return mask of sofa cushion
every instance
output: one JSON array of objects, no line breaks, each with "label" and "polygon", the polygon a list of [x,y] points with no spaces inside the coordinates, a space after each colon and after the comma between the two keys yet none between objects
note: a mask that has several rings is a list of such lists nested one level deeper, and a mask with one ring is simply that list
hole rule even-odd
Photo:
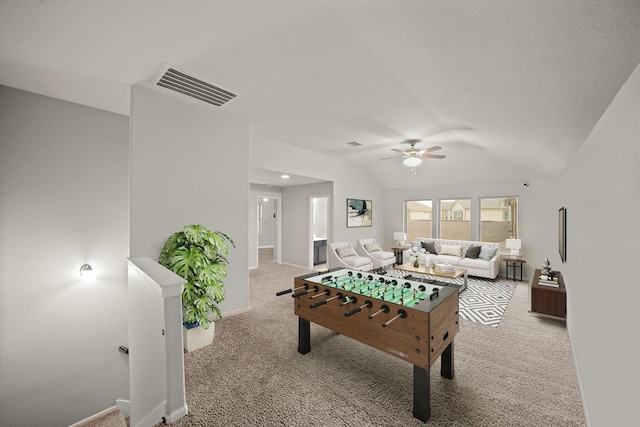
[{"label": "sofa cushion", "polygon": [[368,243],[363,245],[366,251],[371,253],[372,252],[381,251],[381,250],[377,243]]},{"label": "sofa cushion", "polygon": [[430,262],[445,263],[451,264],[456,266],[461,259],[461,257],[449,255],[443,255],[437,254],[439,255],[430,255],[429,257]]},{"label": "sofa cushion", "polygon": [[371,263],[370,259],[366,257],[354,256],[350,256],[342,258],[341,257],[341,261],[350,266],[356,268],[358,268]]},{"label": "sofa cushion", "polygon": [[381,261],[386,260],[393,258],[395,258],[395,255],[391,252],[378,250],[370,253],[371,257]]},{"label": "sofa cushion", "polygon": [[344,247],[338,248],[335,249],[337,254],[340,258],[343,258],[351,256],[355,256],[357,255],[353,249],[352,247],[348,246]]},{"label": "sofa cushion", "polygon": [[468,258],[464,258],[458,262],[458,266],[464,268],[468,269],[472,269],[489,270],[491,265],[489,261],[480,258],[474,259]]},{"label": "sofa cushion", "polygon": [[465,256],[466,258],[473,259],[477,259],[479,256],[481,250],[481,246],[477,246],[471,245],[467,250]]},{"label": "sofa cushion", "polygon": [[458,245],[442,245],[441,243],[440,247],[440,251],[437,253],[440,255],[451,255],[459,257],[463,256],[462,255],[462,246]]},{"label": "sofa cushion", "polygon": [[421,247],[431,254],[436,254],[438,253],[435,246],[435,242],[423,242],[425,241],[421,242]]},{"label": "sofa cushion", "polygon": [[486,246],[482,246],[479,256],[479,258],[489,261],[494,257],[498,249],[499,248],[495,248]]}]

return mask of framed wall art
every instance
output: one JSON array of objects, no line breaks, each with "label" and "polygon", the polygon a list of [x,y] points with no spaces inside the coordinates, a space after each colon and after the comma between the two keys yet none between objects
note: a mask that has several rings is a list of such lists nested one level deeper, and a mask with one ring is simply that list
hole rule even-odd
[{"label": "framed wall art", "polygon": [[563,207],[559,209],[559,221],[558,225],[559,235],[559,251],[560,257],[563,263],[567,262],[566,261],[566,239],[567,235],[566,228],[567,224],[566,223],[567,220],[566,215],[566,208]]},{"label": "framed wall art", "polygon": [[352,199],[347,199],[347,228],[356,227],[372,227],[372,200]]}]

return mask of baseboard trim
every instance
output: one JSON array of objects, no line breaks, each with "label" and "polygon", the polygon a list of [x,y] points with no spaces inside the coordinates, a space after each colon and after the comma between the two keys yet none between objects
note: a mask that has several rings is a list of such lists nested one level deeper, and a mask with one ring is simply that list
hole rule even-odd
[{"label": "baseboard trim", "polygon": [[172,412],[171,414],[166,414],[165,419],[165,423],[167,424],[171,424],[179,420],[185,416],[186,416],[188,412],[188,408],[186,404],[185,405]]},{"label": "baseboard trim", "polygon": [[113,405],[115,406],[113,406],[91,416],[85,419],[71,425],[70,427],[80,427],[88,424],[108,414],[117,410],[117,406]]},{"label": "baseboard trim", "polygon": [[228,317],[240,314],[245,313],[250,311],[250,307],[241,308],[241,309],[225,311],[221,313],[223,317]]},{"label": "baseboard trim", "polygon": [[290,263],[284,262],[280,263],[283,265],[285,265],[298,268],[309,270],[308,266],[304,266]]},{"label": "baseboard trim", "polygon": [[[572,329],[571,325],[569,321],[567,321],[567,332],[570,342],[574,365],[578,382],[578,386],[582,401],[583,406],[583,410],[587,427],[589,427],[592,425],[590,420],[589,413],[587,405],[586,397],[584,391],[582,380],[582,376],[579,363],[578,362],[574,344],[571,333]],[[567,319],[569,319],[569,313],[567,313]]]},{"label": "baseboard trim", "polygon": [[119,399],[117,400],[116,401],[116,408],[122,412],[125,418],[129,418],[130,416],[130,406],[131,404],[129,400]]},{"label": "baseboard trim", "polygon": [[152,410],[141,420],[133,427],[144,426],[154,426],[158,424],[162,423],[166,415],[165,411],[166,407],[166,401],[163,401],[162,403]]}]

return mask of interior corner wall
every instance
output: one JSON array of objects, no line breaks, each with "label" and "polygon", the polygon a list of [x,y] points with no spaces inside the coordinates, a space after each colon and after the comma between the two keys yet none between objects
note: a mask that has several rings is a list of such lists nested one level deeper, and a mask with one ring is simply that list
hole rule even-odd
[{"label": "interior corner wall", "polygon": [[165,240],[172,234],[190,224],[200,224],[208,228],[226,233],[236,242],[236,248],[232,249],[228,257],[229,262],[228,275],[224,282],[226,286],[226,298],[219,306],[223,315],[248,309],[248,235],[247,231],[249,188],[249,123],[224,112],[223,108],[162,93],[157,88],[134,84],[132,88],[131,123],[131,233],[130,251],[132,256],[146,256],[157,260]]},{"label": "interior corner wall", "polygon": [[[129,121],[128,117],[6,87],[0,86],[0,412],[0,424],[8,426],[67,426],[114,405],[117,399],[129,399],[128,358],[118,351],[118,345],[127,345],[128,171]],[[83,282],[79,275],[80,265],[90,263],[98,275],[93,282]]]},{"label": "interior corner wall", "polygon": [[638,337],[640,289],[635,270],[638,259],[637,253],[640,210],[640,66],[633,73],[614,99],[562,176],[562,203],[567,209],[567,263],[561,266],[567,287],[567,319],[586,405],[589,424],[595,426],[629,426],[638,424],[637,400],[640,395],[640,348]]},{"label": "interior corner wall", "polygon": [[[334,157],[326,156],[278,141],[257,135],[252,135],[251,146],[251,166],[253,167],[321,179],[333,183],[330,204],[330,212],[328,236],[328,242],[349,241],[355,246],[357,239],[368,238],[384,239],[385,207],[384,192],[366,170],[354,163]],[[347,207],[346,202],[348,198],[371,200],[373,204],[373,223],[371,227],[347,228]],[[297,265],[300,259],[286,248],[298,246],[298,228],[283,221],[282,261]],[[283,219],[287,211],[283,207]],[[286,197],[283,193],[283,205]],[[285,234],[291,237],[285,239]],[[308,265],[306,261],[301,265]]]}]

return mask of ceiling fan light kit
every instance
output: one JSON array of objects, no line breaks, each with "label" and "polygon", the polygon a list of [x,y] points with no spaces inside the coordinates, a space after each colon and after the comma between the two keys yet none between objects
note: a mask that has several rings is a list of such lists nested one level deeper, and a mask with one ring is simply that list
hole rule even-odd
[{"label": "ceiling fan light kit", "polygon": [[420,158],[416,157],[409,157],[402,161],[407,166],[411,167],[415,167],[421,164],[422,162],[422,160]]},{"label": "ceiling fan light kit", "polygon": [[446,157],[445,155],[439,155],[427,154],[433,151],[440,150],[442,147],[435,146],[425,149],[419,149],[414,146],[421,140],[417,139],[413,139],[403,142],[409,144],[412,147],[404,151],[392,148],[392,151],[396,151],[402,153],[402,157],[392,157],[381,159],[382,160],[401,158],[403,159],[403,164],[411,168],[414,175],[416,174],[416,167],[422,163],[422,158],[442,159]]}]

